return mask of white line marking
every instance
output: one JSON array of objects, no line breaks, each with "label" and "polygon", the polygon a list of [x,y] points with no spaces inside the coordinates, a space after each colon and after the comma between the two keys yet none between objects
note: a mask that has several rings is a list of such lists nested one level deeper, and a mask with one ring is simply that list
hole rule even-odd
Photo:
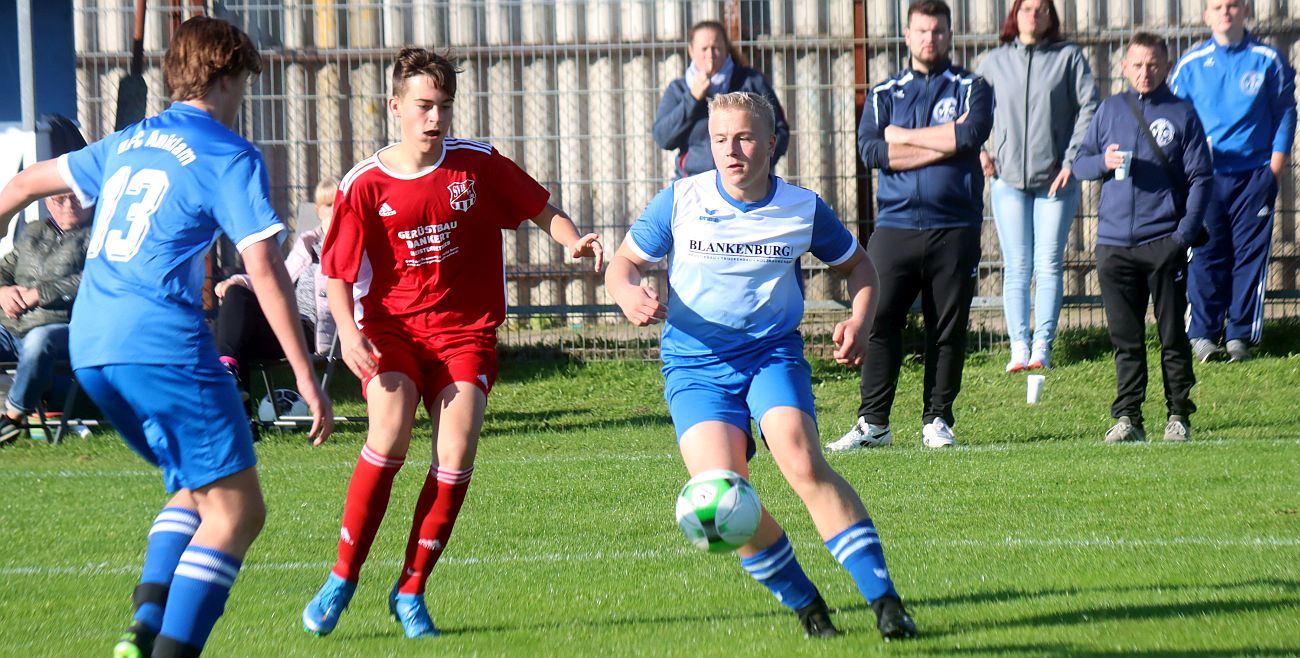
[{"label": "white line marking", "polygon": [[[904,448],[889,448],[857,451],[857,453],[877,457],[887,455],[900,457],[921,455],[927,458],[943,454],[960,455],[970,453],[1063,449],[1090,449],[1100,451],[1151,449],[1190,450],[1201,448],[1236,447],[1244,444],[1255,445],[1300,445],[1300,438],[1274,438],[1270,439],[1198,439],[1186,444],[1165,444],[1158,442],[1118,446],[1102,444],[1101,440],[1084,444],[1065,441],[1049,441],[1026,443],[1007,443],[967,446],[940,451]],[[677,462],[680,458],[674,451],[660,454],[619,454],[615,453],[570,455],[554,455],[542,457],[483,456],[479,463],[490,469],[493,464],[527,465],[596,462],[631,462],[658,461]],[[75,470],[61,466],[48,469],[0,470],[0,475],[16,478],[64,478],[161,477],[158,470],[133,468],[119,469]],[[267,473],[292,473],[352,469],[356,462],[352,461],[328,462],[305,465],[294,463],[257,464],[260,472]],[[421,462],[418,457],[407,461],[406,465],[425,469],[430,462]],[[853,453],[832,455],[834,459],[853,459]]]},{"label": "white line marking", "polygon": [[[1300,538],[1280,537],[1251,537],[1218,539],[1210,537],[1180,537],[1145,539],[1106,537],[1084,538],[1028,538],[1008,537],[1001,539],[940,540],[923,540],[915,542],[888,542],[894,550],[905,550],[911,547],[966,547],[995,549],[1026,547],[1093,548],[1123,549],[1189,546],[1223,548],[1283,548],[1300,547]],[[514,563],[556,563],[607,560],[639,561],[699,553],[694,549],[684,546],[680,548],[601,552],[570,552],[532,555],[514,554],[486,557],[448,557],[438,561],[441,566],[495,566]],[[140,565],[117,565],[101,562],[92,564],[55,566],[41,565],[12,565],[0,567],[0,576],[48,576],[134,575],[140,571]],[[325,572],[333,566],[334,561],[316,561],[272,562],[250,562],[244,567],[245,571]],[[369,565],[390,569],[402,566],[401,560],[371,560]]]}]

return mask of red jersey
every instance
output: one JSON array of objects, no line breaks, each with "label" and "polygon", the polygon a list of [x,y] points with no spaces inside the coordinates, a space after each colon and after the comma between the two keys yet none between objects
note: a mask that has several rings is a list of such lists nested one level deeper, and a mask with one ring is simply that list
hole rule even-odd
[{"label": "red jersey", "polygon": [[522,222],[542,213],[550,193],[518,166],[486,143],[452,138],[445,139],[443,156],[434,166],[414,174],[395,173],[383,165],[378,152],[355,166],[342,180],[335,200],[333,219],[322,249],[321,263],[323,274],[352,283],[358,324],[395,319],[420,332],[493,331],[504,319],[506,303],[502,229],[516,230]]}]

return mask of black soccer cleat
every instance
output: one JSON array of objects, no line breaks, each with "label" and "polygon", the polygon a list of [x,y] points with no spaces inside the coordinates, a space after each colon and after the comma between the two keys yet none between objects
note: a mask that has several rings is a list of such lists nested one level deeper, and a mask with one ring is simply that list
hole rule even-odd
[{"label": "black soccer cleat", "polygon": [[840,634],[831,621],[828,606],[819,594],[812,603],[796,611],[805,636],[809,638],[814,637],[827,638],[836,637]]},{"label": "black soccer cleat", "polygon": [[157,634],[137,620],[120,636],[114,648],[113,658],[149,658],[153,652],[153,647]]},{"label": "black soccer cleat", "polygon": [[902,639],[915,638],[918,634],[915,624],[904,608],[900,600],[893,596],[886,596],[878,599],[871,604],[877,618],[877,626],[883,639],[887,642],[894,639]]}]

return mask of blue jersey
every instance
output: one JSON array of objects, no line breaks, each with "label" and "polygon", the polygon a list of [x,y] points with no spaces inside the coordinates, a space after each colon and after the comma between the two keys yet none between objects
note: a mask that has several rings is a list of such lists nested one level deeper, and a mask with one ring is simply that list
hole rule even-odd
[{"label": "blue jersey", "polygon": [[857,242],[832,211],[815,193],[773,177],[769,197],[753,204],[737,201],[723,190],[716,170],[679,180],[658,194],[628,232],[627,246],[642,259],[653,262],[669,257],[669,285],[668,314],[661,339],[661,353],[666,363],[711,362],[763,348],[765,341],[784,338],[796,331],[803,314],[803,291],[800,258],[806,252],[833,266],[847,261],[856,251]]},{"label": "blue jersey", "polygon": [[284,227],[271,207],[267,174],[259,151],[203,110],[176,102],[166,111],[109,136],[85,148],[58,158],[59,173],[84,205],[95,204],[95,215],[85,268],[72,315],[70,345],[73,367],[80,368],[116,364],[212,364],[219,358],[201,306],[205,256],[220,231],[228,235],[240,250],[283,231]]},{"label": "blue jersey", "polygon": [[1257,169],[1268,165],[1273,152],[1289,154],[1293,143],[1296,125],[1295,72],[1275,49],[1255,39],[1248,32],[1240,42],[1224,46],[1210,39],[1192,48],[1180,59],[1170,81],[1170,88],[1178,96],[1192,102],[1203,125],[1212,149],[1215,171],[1229,173]]}]

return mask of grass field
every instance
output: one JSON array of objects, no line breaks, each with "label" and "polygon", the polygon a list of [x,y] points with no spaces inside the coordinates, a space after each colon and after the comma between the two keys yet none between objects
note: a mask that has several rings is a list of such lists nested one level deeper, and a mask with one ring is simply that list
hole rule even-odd
[{"label": "grass field", "polygon": [[[678,655],[1175,656],[1300,655],[1300,415],[1297,411],[1300,355],[1285,347],[1247,364],[1199,364],[1192,443],[1103,446],[1114,382],[1113,367],[1098,335],[1082,335],[1061,346],[1040,405],[1025,405],[1025,378],[1001,373],[1006,353],[972,354],[957,412],[960,449],[936,453],[920,448],[920,364],[905,365],[890,448],[833,457],[831,462],[862,493],[880,529],[896,582],[924,636],[915,642],[883,644],[874,630],[872,613],[818,539],[805,513],[765,452],[753,460],[753,482],[774,515],[786,525],[803,564],[826,598],[845,637],[829,641],[805,641],[794,618],[743,573],[732,556],[709,556],[688,547],[671,518],[675,493],[687,476],[676,454],[656,363],[509,362],[490,402],[474,485],[450,546],[430,583],[429,607],[445,636],[430,641],[408,642],[386,612],[386,595],[398,569],[414,501],[429,461],[427,437],[415,444],[353,605],[334,634],[323,640],[303,633],[298,616],[332,564],[344,488],[365,435],[346,427],[321,449],[307,447],[300,434],[269,435],[258,450],[271,515],[209,645],[208,656],[567,656]],[[0,656],[104,656],[126,622],[148,525],[164,499],[158,477],[108,432],[55,447],[25,440],[0,455]],[[827,437],[838,436],[851,420],[857,399],[857,373],[820,363],[814,368],[821,427]],[[1158,374],[1153,374],[1148,429],[1158,431],[1164,416]],[[341,406],[350,413],[362,410],[355,395],[342,394]]]}]

